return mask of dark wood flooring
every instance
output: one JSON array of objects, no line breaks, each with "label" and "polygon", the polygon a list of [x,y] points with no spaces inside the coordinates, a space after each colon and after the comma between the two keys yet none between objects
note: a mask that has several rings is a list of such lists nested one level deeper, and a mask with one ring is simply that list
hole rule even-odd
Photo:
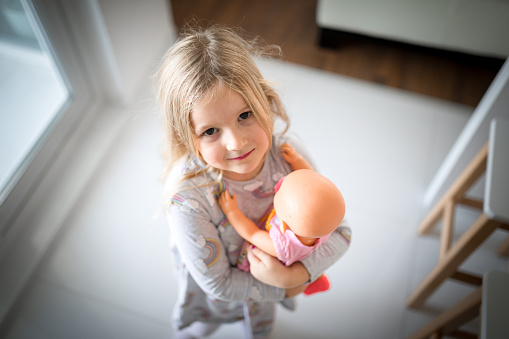
[{"label": "dark wood flooring", "polygon": [[267,43],[281,45],[284,60],[379,84],[475,107],[481,99],[503,63],[503,60],[477,57],[456,53],[451,53],[348,34],[338,35],[339,48],[322,48],[319,44],[321,34],[315,20],[316,0],[171,0],[174,23],[180,28],[190,21],[197,21],[204,25],[219,24],[243,28],[248,35],[260,35]]}]

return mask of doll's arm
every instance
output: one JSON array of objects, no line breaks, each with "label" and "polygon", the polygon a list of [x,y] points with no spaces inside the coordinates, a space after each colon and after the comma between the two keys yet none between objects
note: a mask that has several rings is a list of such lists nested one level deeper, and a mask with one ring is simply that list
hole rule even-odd
[{"label": "doll's arm", "polygon": [[283,157],[285,160],[287,162],[291,165],[293,170],[306,169],[313,169],[312,167],[306,159],[301,155],[288,143],[285,143],[281,145],[281,149]]},{"label": "doll's arm", "polygon": [[219,205],[229,221],[240,236],[247,241],[271,255],[276,256],[275,248],[272,240],[270,237],[269,232],[259,229],[256,224],[246,217],[238,208],[236,194],[232,198],[227,190],[221,194],[218,200]]}]

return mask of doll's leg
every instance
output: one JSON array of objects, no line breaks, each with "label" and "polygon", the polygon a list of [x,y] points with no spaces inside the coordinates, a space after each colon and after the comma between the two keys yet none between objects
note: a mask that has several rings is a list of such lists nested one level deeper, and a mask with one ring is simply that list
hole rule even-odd
[{"label": "doll's leg", "polygon": [[310,284],[308,286],[304,292],[302,292],[306,295],[310,295],[321,292],[324,292],[330,289],[330,282],[328,278],[324,273],[320,277]]}]

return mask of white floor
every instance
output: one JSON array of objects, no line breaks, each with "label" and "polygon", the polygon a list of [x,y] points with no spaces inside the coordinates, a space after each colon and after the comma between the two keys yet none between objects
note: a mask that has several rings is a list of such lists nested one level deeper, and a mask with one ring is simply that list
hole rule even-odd
[{"label": "white floor", "polygon": [[[426,323],[433,315],[468,293],[473,288],[450,282],[445,283],[429,300],[422,310],[410,310],[405,307],[406,298],[436,262],[438,254],[438,234],[420,238],[415,230],[425,211],[421,201],[427,185],[472,112],[469,108],[280,62],[259,61],[265,77],[274,81],[292,118],[292,130],[300,136],[314,156],[320,170],[341,188],[347,203],[347,216],[353,228],[353,239],[350,251],[327,272],[332,280],[332,290],[320,295],[298,298],[299,308],[293,313],[280,308],[272,338],[404,338]],[[167,246],[168,234],[164,218],[157,215],[161,197],[161,183],[157,180],[161,164],[158,154],[158,142],[161,131],[159,117],[148,86],[140,86],[140,104],[128,112],[132,117],[120,134],[68,219],[65,228],[41,266],[36,278],[24,294],[4,334],[4,338],[171,338],[170,315],[176,295],[176,288]],[[495,257],[494,250],[504,235],[496,232],[465,264],[465,268],[481,274],[488,269],[507,270],[507,260]],[[242,328],[236,324],[222,327],[212,338],[242,338]],[[463,209],[458,217],[458,233],[476,215]]]}]

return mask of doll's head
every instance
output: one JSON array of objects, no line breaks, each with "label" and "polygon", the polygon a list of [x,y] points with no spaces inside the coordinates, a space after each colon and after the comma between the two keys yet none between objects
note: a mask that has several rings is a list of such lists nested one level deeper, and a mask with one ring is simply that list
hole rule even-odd
[{"label": "doll's head", "polygon": [[250,108],[259,123],[270,138],[272,134],[275,117],[279,117],[288,124],[288,118],[277,95],[272,87],[264,80],[253,59],[252,54],[262,54],[257,41],[249,42],[245,40],[232,30],[222,27],[215,26],[208,28],[198,28],[182,34],[178,41],[170,48],[163,58],[162,64],[158,72],[158,94],[163,116],[165,156],[170,163],[189,153],[199,156],[195,140],[196,136],[191,125],[191,113],[195,106],[207,100],[213,100],[217,92],[225,87],[235,91],[241,95]]},{"label": "doll's head", "polygon": [[274,200],[274,208],[279,219],[298,236],[309,238],[319,238],[331,233],[335,229],[339,226],[345,214],[345,205],[343,197],[338,188],[328,179],[313,170],[301,169],[290,173],[285,177],[275,195]]}]

